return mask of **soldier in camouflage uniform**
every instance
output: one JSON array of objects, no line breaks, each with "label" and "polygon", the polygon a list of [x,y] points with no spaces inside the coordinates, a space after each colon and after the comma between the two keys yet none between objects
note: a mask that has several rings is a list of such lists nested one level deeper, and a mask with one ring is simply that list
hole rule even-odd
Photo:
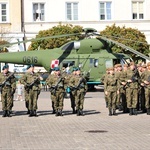
[{"label": "soldier in camouflage uniform", "polygon": [[109,68],[109,74],[106,79],[104,84],[106,85],[104,85],[105,89],[105,94],[107,95],[108,99],[108,104],[109,116],[116,115],[116,97],[118,93],[119,95],[119,88],[118,88],[119,86],[117,80],[117,79],[114,74],[114,68]]},{"label": "soldier in camouflage uniform", "polygon": [[71,89],[72,92],[74,92],[75,98],[75,103],[77,112],[77,116],[81,115],[85,115],[83,113],[84,97],[86,92],[87,92],[88,88],[87,83],[85,78],[81,75],[80,68],[76,68],[76,73],[75,73],[76,75],[71,78],[70,81],[69,85]]},{"label": "soldier in camouflage uniform", "polygon": [[147,70],[144,72],[141,80],[142,80],[142,86],[144,86],[145,92],[145,106],[147,110],[147,115],[150,115],[150,61],[147,65]]},{"label": "soldier in camouflage uniform", "polygon": [[63,116],[62,112],[63,108],[63,104],[65,92],[64,83],[64,77],[62,77],[60,73],[60,69],[57,67],[56,66],[53,70],[53,74],[49,75],[49,76],[46,80],[46,82],[50,89],[51,95],[51,99],[54,105],[54,106],[53,110],[54,109],[56,113],[56,116]]},{"label": "soldier in camouflage uniform", "polygon": [[[101,82],[105,85],[105,80],[106,80],[109,73],[109,69],[107,67],[106,72],[101,78]],[[104,86],[104,90],[105,98],[106,108],[108,108],[108,98],[106,94],[105,93],[105,88]]]},{"label": "soldier in camouflage uniform", "polygon": [[39,74],[35,73],[34,70],[34,65],[30,64],[32,65],[30,65],[27,67],[28,71],[23,77],[21,80],[21,83],[24,84],[26,90],[29,95],[28,94],[29,102],[29,110],[30,112],[29,117],[36,116],[37,116],[37,114],[36,110],[38,109],[37,102],[40,91],[41,90],[40,83],[41,78],[40,78]]},{"label": "soldier in camouflage uniform", "polygon": [[140,77],[138,72],[136,68],[136,66],[134,62],[131,62],[130,65],[130,70],[129,68],[127,72],[126,83],[127,81],[126,88],[126,94],[127,102],[127,106],[129,110],[129,115],[137,115],[137,109],[136,111],[138,99],[138,95],[139,81],[138,81]]},{"label": "soldier in camouflage uniform", "polygon": [[12,98],[15,92],[16,88],[16,80],[13,74],[14,73],[9,72],[9,66],[7,65],[5,65],[2,70],[4,71],[1,74],[0,72],[0,77],[1,93],[2,107],[3,113],[3,117],[7,117],[5,116],[11,117],[10,113],[12,106],[13,102],[13,98]]}]

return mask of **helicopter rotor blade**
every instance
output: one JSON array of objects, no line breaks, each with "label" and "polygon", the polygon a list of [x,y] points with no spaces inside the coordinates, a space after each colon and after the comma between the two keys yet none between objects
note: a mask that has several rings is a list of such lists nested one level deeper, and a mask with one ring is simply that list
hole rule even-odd
[{"label": "helicopter rotor blade", "polygon": [[0,44],[0,48],[5,47],[16,44],[24,43],[36,41],[48,39],[57,38],[65,37],[70,36],[81,35],[81,33],[75,33],[71,34],[66,34],[58,35],[43,37],[39,38],[35,38],[28,40],[21,41],[7,44],[1,45]]}]

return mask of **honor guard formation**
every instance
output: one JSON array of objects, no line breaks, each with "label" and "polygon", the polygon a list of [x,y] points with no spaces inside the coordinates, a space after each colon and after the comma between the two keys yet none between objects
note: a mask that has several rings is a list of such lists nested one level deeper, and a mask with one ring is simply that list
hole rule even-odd
[{"label": "honor guard formation", "polygon": [[[106,106],[109,112],[109,116],[117,115],[116,110],[123,111],[123,113],[129,113],[129,115],[137,115],[139,110],[148,115],[150,115],[150,62],[145,65],[138,64],[137,66],[133,61],[129,65],[125,64],[122,66],[121,64],[117,64],[113,67],[107,68],[106,72],[101,79],[104,84],[104,92],[105,96]],[[63,67],[61,71],[59,67],[54,67],[52,71],[46,80],[46,83],[49,88],[50,93],[50,97],[52,105],[53,114],[56,116],[63,116],[64,98],[67,92],[70,94],[70,99],[71,103],[72,113],[78,116],[83,116],[84,100],[85,95],[88,89],[86,78],[82,75],[79,67],[73,67],[71,71]],[[30,64],[32,65],[28,65],[26,73],[19,79],[19,83],[23,84],[24,86],[25,101],[25,105],[27,109],[27,113],[30,117],[34,116],[37,117],[37,111],[38,107],[37,102],[41,89],[40,81],[43,80],[39,73],[34,73],[34,65]],[[2,72],[0,74],[0,81],[1,97],[3,114],[2,117],[11,117],[12,110],[13,104],[14,94],[16,90],[16,79],[13,73],[9,71],[9,67],[10,66],[6,65],[2,68]]]},{"label": "honor guard formation", "polygon": [[123,111],[123,113],[129,113],[129,115],[137,115],[139,110],[140,111],[144,112],[142,113],[147,113],[147,115],[150,115],[150,62],[145,65],[138,64],[137,66],[133,61],[129,65],[125,64],[122,66],[121,64],[117,64],[113,67],[106,70],[106,73],[101,79],[104,84],[104,92],[105,96],[106,106],[107,107],[109,112],[109,116],[116,115],[116,109],[120,110],[118,111]]}]

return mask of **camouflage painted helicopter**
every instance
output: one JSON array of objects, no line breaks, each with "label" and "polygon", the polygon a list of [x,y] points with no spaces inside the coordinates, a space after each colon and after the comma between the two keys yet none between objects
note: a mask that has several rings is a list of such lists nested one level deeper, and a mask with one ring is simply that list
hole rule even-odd
[{"label": "camouflage painted helicopter", "polygon": [[[65,44],[60,47],[61,48],[50,49],[42,51],[32,51],[1,53],[0,56],[0,62],[8,63],[21,64],[27,65],[28,64],[33,64],[36,66],[42,66],[48,71],[56,65],[58,65],[61,67],[70,68],[74,66],[79,66],[84,75],[86,75],[87,79],[87,82],[89,86],[94,87],[94,85],[98,85],[101,83],[100,79],[105,72],[107,67],[111,67],[118,63],[124,64],[129,63],[131,59],[128,55],[121,53],[115,54],[117,53],[112,53],[111,48],[111,43],[116,44],[146,59],[150,59],[150,58],[136,51],[131,48],[124,45],[115,41],[111,40],[101,36],[102,35],[98,34],[96,30],[91,28],[87,28],[83,31],[85,31],[85,38],[79,41],[72,41]],[[71,36],[76,34],[67,34],[65,35],[46,37],[49,38],[57,38],[65,36]],[[28,40],[26,41],[19,42],[22,43],[31,41],[33,40]],[[2,45],[0,47],[7,46],[9,45]],[[97,38],[93,38],[93,36],[97,36]],[[54,62],[54,66],[50,63]],[[32,39],[35,40],[42,40],[40,39]],[[10,43],[13,44],[17,44],[18,42],[16,43]],[[46,38],[45,36],[44,39]]]}]

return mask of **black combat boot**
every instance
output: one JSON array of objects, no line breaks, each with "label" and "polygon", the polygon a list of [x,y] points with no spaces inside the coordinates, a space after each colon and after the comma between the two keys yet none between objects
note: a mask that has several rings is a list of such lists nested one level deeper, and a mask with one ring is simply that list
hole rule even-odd
[{"label": "black combat boot", "polygon": [[5,110],[4,109],[2,117],[6,117],[7,115],[7,111]]},{"label": "black combat boot", "polygon": [[55,114],[56,112],[53,108],[52,114]]},{"label": "black combat boot", "polygon": [[59,116],[63,116],[62,111],[63,110],[59,110]]},{"label": "black combat boot", "polygon": [[82,116],[84,116],[83,111],[81,110],[79,110],[79,114]]},{"label": "black combat boot", "polygon": [[131,108],[129,108],[129,115],[133,115],[133,109]]},{"label": "black combat boot", "polygon": [[38,117],[36,110],[33,111],[33,116]]},{"label": "black combat boot", "polygon": [[27,113],[28,114],[30,114],[30,110],[28,108]]},{"label": "black combat boot", "polygon": [[74,107],[73,110],[72,114],[76,114],[76,111]]},{"label": "black combat boot", "polygon": [[59,111],[57,109],[56,112],[55,116],[59,116]]},{"label": "black combat boot", "polygon": [[109,108],[109,116],[112,116],[112,108]]},{"label": "black combat boot", "polygon": [[117,116],[116,111],[116,109],[113,109],[113,115],[116,116]]},{"label": "black combat boot", "polygon": [[30,112],[29,117],[32,117],[33,115],[33,111],[31,109]]},{"label": "black combat boot", "polygon": [[11,114],[9,110],[7,110],[7,116],[10,117],[11,117]]},{"label": "black combat boot", "polygon": [[147,111],[147,115],[150,115],[150,108],[148,108]]},{"label": "black combat boot", "polygon": [[137,115],[137,111],[134,107],[133,110],[133,115]]},{"label": "black combat boot", "polygon": [[80,111],[78,109],[77,111],[77,116],[81,115],[80,114]]}]

